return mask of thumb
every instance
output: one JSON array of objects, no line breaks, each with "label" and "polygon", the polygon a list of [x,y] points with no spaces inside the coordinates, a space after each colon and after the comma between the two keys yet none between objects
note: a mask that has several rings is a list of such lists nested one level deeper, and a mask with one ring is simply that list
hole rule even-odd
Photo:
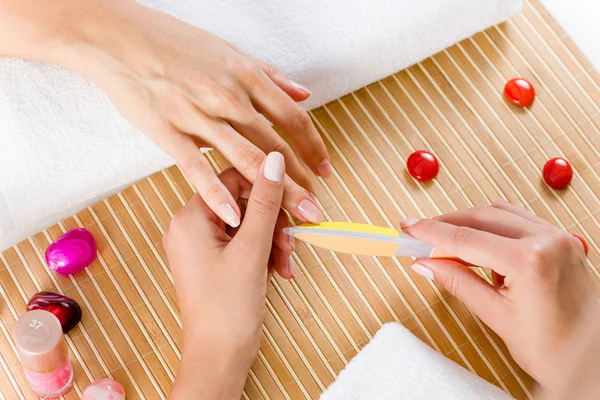
[{"label": "thumb", "polygon": [[460,300],[480,318],[484,322],[493,329],[498,323],[498,317],[503,314],[504,298],[499,291],[487,282],[473,270],[465,265],[455,261],[436,259],[416,259],[411,268],[418,274],[428,279],[433,280],[439,284],[451,294]]},{"label": "thumb", "polygon": [[265,257],[265,264],[268,259],[272,244],[275,225],[281,208],[284,188],[285,168],[285,163],[283,155],[277,152],[270,152],[266,158],[253,185],[242,224],[232,242],[240,242],[245,249]]}]

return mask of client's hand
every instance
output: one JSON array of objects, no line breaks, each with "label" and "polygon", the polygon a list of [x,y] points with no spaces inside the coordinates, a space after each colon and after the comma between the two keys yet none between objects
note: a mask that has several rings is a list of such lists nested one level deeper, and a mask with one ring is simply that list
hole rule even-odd
[{"label": "client's hand", "polygon": [[552,384],[561,372],[558,366],[565,347],[574,334],[583,315],[595,301],[595,291],[588,274],[582,243],[572,235],[550,224],[524,209],[506,202],[498,202],[490,206],[462,210],[431,219],[402,221],[403,232],[458,256],[469,263],[493,269],[493,285],[487,282],[465,265],[452,261],[428,259],[416,259],[413,269],[420,274],[437,282],[462,301],[503,339],[515,360],[527,372],[545,388],[552,389]]},{"label": "client's hand", "polygon": [[239,399],[250,367],[259,348],[269,270],[276,267],[284,277],[293,277],[288,260],[293,247],[282,230],[287,224],[286,216],[281,210],[285,174],[284,159],[280,153],[269,153],[252,188],[238,173],[231,169],[221,175],[221,180],[236,199],[249,196],[243,221],[239,230],[226,227],[210,209],[200,196],[196,195],[173,219],[163,241],[174,280],[183,324],[183,352],[181,364],[171,397],[178,400],[198,398],[199,393],[202,398]]},{"label": "client's hand", "polygon": [[[247,180],[254,182],[266,153],[276,150],[285,156],[289,177],[285,178],[283,207],[300,220],[317,223],[322,220],[322,215],[309,193],[312,189],[310,178],[292,150],[292,145],[311,170],[323,177],[330,176],[331,170],[328,153],[322,140],[306,111],[296,103],[310,97],[307,89],[289,80],[279,71],[245,54],[226,41],[164,13],[150,9],[132,0],[62,0],[41,8],[34,0],[7,0],[9,12],[17,16],[6,20],[21,22],[6,28],[6,35],[18,37],[12,30],[23,31],[22,36],[35,36],[30,45],[21,44],[3,51],[9,55],[51,62],[73,70],[97,84],[108,96],[123,116],[177,160],[209,208],[231,227],[239,225],[241,212],[234,199],[215,175],[209,163],[199,151],[199,147],[213,147],[220,151]],[[281,129],[283,138],[270,126],[269,121]],[[10,45],[0,40],[0,50]]]}]

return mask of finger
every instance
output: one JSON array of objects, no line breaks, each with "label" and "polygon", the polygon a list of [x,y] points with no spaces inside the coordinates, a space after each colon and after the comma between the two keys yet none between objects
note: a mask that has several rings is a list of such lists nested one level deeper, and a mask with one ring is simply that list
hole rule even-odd
[{"label": "finger", "polygon": [[312,183],[305,169],[288,143],[269,125],[267,121],[259,115],[250,103],[249,106],[250,110],[245,111],[249,116],[242,122],[231,122],[232,127],[266,154],[275,151],[283,154],[286,164],[287,175],[291,178],[299,185],[311,192],[313,191]]},{"label": "finger", "polygon": [[251,193],[252,185],[241,173],[234,168],[230,167],[222,171],[218,176],[221,181],[226,188],[230,193],[236,202],[240,199],[248,199]]},{"label": "finger", "polygon": [[274,152],[269,154],[260,169],[260,173],[255,182],[248,203],[243,223],[233,241],[240,251],[246,251],[250,257],[262,257],[262,261],[267,264],[272,245],[274,231],[281,206],[284,188],[285,164],[283,156],[279,153]]},{"label": "finger", "polygon": [[[254,183],[259,175],[261,166],[266,156],[262,151],[236,132],[230,125],[223,121],[212,120],[209,127],[215,130],[219,129],[219,140],[213,144],[233,165],[249,182]],[[323,215],[319,209],[317,203],[310,196],[308,191],[297,184],[290,177],[286,175],[284,181],[284,192],[283,207],[291,214],[295,217],[305,222],[318,223],[323,222]]]},{"label": "finger", "polygon": [[252,102],[256,110],[262,114],[272,123],[281,129],[282,135],[298,152],[309,168],[316,174],[324,178],[329,177],[332,173],[329,155],[324,142],[307,112],[299,105],[294,102],[276,86],[265,78],[264,82],[260,82],[250,89]]},{"label": "finger", "polygon": [[281,257],[283,257],[281,261],[275,264],[275,269],[282,278],[287,279],[293,279],[295,274],[293,260],[291,256],[295,246],[294,243],[294,238],[284,233],[284,229],[290,226],[289,220],[286,214],[283,210],[280,210],[275,227],[273,239],[274,246],[278,248],[282,254]]},{"label": "finger", "polygon": [[309,89],[302,85],[285,77],[285,75],[271,65],[257,60],[254,60],[258,66],[269,78],[276,85],[292,99],[297,102],[306,100],[312,93]]},{"label": "finger", "polygon": [[504,298],[495,288],[490,285],[470,268],[458,262],[447,260],[421,259],[417,259],[411,267],[415,272],[430,280],[434,280],[447,290],[451,294],[460,300],[483,321],[495,331],[499,323],[498,319],[502,314],[504,306]]},{"label": "finger", "polygon": [[491,204],[491,207],[504,210],[521,217],[531,222],[545,226],[553,226],[549,222],[537,216],[528,210],[523,207],[515,205],[503,200],[499,200]]},{"label": "finger", "polygon": [[289,272],[293,267],[293,260],[291,259],[289,251],[282,249],[274,243],[271,250],[272,262],[271,268],[279,274],[283,278],[288,280],[294,278],[293,273]]},{"label": "finger", "polygon": [[191,137],[185,135],[181,133],[171,139],[172,153],[182,168],[184,172],[210,209],[226,223],[230,226],[237,227],[240,223],[240,218],[241,214],[236,202],[223,183],[217,177],[210,164],[196,146]]},{"label": "finger", "polygon": [[487,206],[482,206],[455,211],[434,218],[435,220],[458,226],[464,226],[492,233],[500,236],[517,239],[539,232],[539,226],[517,215],[501,209]]},{"label": "finger", "polygon": [[401,227],[404,232],[415,238],[423,241],[472,264],[491,268],[504,275],[516,265],[521,262],[527,254],[518,244],[518,240],[503,237],[487,232],[464,226],[458,226],[431,219],[424,219],[416,221],[401,221]]}]

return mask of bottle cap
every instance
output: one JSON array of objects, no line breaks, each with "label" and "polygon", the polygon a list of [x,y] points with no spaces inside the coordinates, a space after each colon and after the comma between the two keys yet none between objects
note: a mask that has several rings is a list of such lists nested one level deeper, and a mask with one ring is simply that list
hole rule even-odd
[{"label": "bottle cap", "polygon": [[68,355],[67,347],[63,334],[60,322],[56,316],[49,312],[44,310],[34,310],[26,313],[21,316],[15,325],[13,333],[18,355],[22,366],[28,370],[37,373],[49,373],[63,366]]}]

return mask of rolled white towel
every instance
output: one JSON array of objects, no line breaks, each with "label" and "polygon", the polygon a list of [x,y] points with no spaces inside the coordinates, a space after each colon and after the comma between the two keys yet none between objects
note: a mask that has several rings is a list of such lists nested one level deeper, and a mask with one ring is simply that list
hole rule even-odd
[{"label": "rolled white towel", "polygon": [[[475,33],[507,19],[521,9],[521,0],[307,0],[299,1],[277,0],[222,0],[204,1],[182,0],[141,0],[148,6],[165,11],[228,40],[252,55],[274,65],[291,78],[310,88],[314,92],[305,105],[313,108],[413,64]],[[103,93],[91,83],[71,72],[52,65],[0,57],[0,250],[157,171],[170,165],[174,162],[120,116]]]},{"label": "rolled white towel", "polygon": [[321,400],[440,400],[508,400],[513,399],[500,389],[463,368],[426,345],[400,324],[396,323],[388,323],[383,326],[369,343],[355,356],[321,397]]}]

